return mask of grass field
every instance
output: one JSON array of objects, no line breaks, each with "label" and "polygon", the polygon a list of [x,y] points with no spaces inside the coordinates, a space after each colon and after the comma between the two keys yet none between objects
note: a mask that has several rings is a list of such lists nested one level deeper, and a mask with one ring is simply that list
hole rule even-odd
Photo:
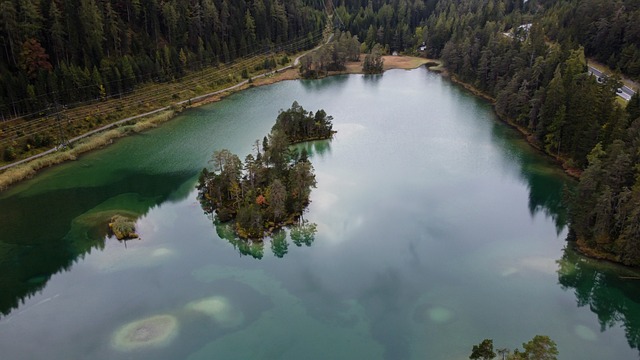
[{"label": "grass field", "polygon": [[[383,70],[398,69],[414,69],[419,67],[430,62],[436,61],[425,58],[416,57],[410,56],[383,56],[384,63]],[[353,74],[362,73],[362,63],[365,55],[361,55],[360,62],[350,62],[346,64],[346,70],[340,73],[348,73]]]}]

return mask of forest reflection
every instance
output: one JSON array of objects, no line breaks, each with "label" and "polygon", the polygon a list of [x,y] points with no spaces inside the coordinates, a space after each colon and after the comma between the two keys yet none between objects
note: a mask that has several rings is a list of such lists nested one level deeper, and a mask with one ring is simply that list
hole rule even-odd
[{"label": "forest reflection", "polygon": [[308,155],[311,159],[313,163],[313,157],[318,157],[323,158],[331,153],[331,140],[318,140],[316,141],[312,141],[296,144],[292,146],[293,157],[297,158],[302,152],[304,148]]},{"label": "forest reflection", "polygon": [[[33,221],[17,221],[10,216],[0,216],[0,283],[2,287],[0,294],[0,314],[7,315],[27,299],[44,288],[52,276],[57,273],[70,270],[74,263],[95,249],[103,249],[109,233],[108,222],[112,215],[125,213],[134,220],[143,216],[153,208],[167,201],[176,201],[185,197],[189,194],[179,186],[192,178],[194,174],[182,173],[155,175],[130,173],[119,180],[104,186],[90,187],[64,188],[42,193],[30,194],[20,193],[0,199],[2,208],[13,209],[13,214],[28,216]],[[44,204],[54,204],[54,206],[41,206]]]},{"label": "forest reflection", "polygon": [[558,275],[559,283],[565,291],[574,291],[578,307],[588,306],[597,317],[602,332],[619,324],[623,327],[629,344],[632,348],[640,349],[640,294],[638,290],[638,281],[640,281],[640,271],[606,262],[589,259],[576,252],[571,245],[565,249],[563,256],[558,262],[559,266]]},{"label": "forest reflection", "polygon": [[[624,329],[628,343],[632,348],[640,349],[640,294],[637,286],[640,279],[640,271],[588,258],[573,250],[573,244],[569,242],[563,252],[562,258],[558,260],[558,279],[562,289],[575,292],[577,307],[587,306],[597,317],[602,332],[620,324]],[[576,182],[566,176],[548,176],[551,171],[559,172],[550,160],[544,161],[537,157],[526,156],[525,152],[532,151],[520,136],[497,122],[492,128],[492,139],[504,149],[504,153],[509,155],[520,168],[519,176],[526,184],[529,190],[528,208],[532,217],[540,213],[553,220],[558,234],[565,230],[568,224],[567,209],[564,199],[564,194],[568,188],[575,186]]]},{"label": "forest reflection", "polygon": [[[558,235],[568,226],[567,210],[563,195],[566,187],[574,186],[575,182],[566,175],[562,174],[562,170],[551,159],[530,155],[537,151],[530,146],[520,134],[501,124],[497,118],[492,127],[492,141],[500,146],[510,159],[508,161],[518,164],[519,171],[518,175],[525,183],[529,191],[528,209],[532,217],[540,213],[553,220]],[[557,176],[550,176],[556,172]]]},{"label": "forest reflection", "polygon": [[278,258],[283,258],[289,251],[289,239],[297,247],[305,246],[309,247],[313,244],[317,230],[317,225],[302,219],[299,223],[288,227],[288,235],[286,230],[282,229],[277,231],[267,238],[263,239],[243,239],[237,236],[235,231],[233,222],[228,222],[222,223],[218,221],[214,221],[214,223],[217,235],[231,244],[241,256],[249,256],[260,261],[264,256],[264,252],[265,244],[268,243],[273,255]]}]

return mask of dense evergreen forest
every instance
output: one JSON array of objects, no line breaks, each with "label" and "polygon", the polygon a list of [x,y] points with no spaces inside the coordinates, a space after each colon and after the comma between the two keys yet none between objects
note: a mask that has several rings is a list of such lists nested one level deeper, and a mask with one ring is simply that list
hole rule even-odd
[{"label": "dense evergreen forest", "polygon": [[315,1],[253,0],[249,1],[209,0],[177,1],[173,0],[1,0],[0,8],[0,120],[37,113],[55,103],[68,104],[122,94],[131,90],[136,84],[152,81],[161,82],[178,78],[189,70],[232,61],[237,58],[272,50],[291,43],[293,39],[309,38],[308,42],[298,41],[293,51],[314,46],[326,20],[324,9]]},{"label": "dense evergreen forest", "polygon": [[345,36],[334,40],[337,45],[303,64],[303,71],[322,71],[341,66],[341,59],[356,57],[355,42],[361,43],[359,52],[389,53],[396,51],[443,59],[452,77],[495,100],[496,113],[526,133],[530,141],[582,177],[575,193],[569,194],[571,237],[592,253],[631,265],[640,265],[640,170],[639,164],[640,100],[637,95],[626,105],[615,94],[621,79],[615,75],[599,82],[587,73],[588,58],[596,60],[633,79],[640,79],[640,2],[633,0],[348,0],[333,1],[223,0],[162,1],[158,0],[60,0],[47,2],[36,0],[2,0],[0,16],[0,115],[4,118],[27,114],[54,102],[83,101],[128,91],[142,81],[164,81],[179,76],[189,69],[231,61],[259,49],[274,47],[296,38],[308,36],[307,48],[324,26],[328,13],[334,25],[345,32]]}]

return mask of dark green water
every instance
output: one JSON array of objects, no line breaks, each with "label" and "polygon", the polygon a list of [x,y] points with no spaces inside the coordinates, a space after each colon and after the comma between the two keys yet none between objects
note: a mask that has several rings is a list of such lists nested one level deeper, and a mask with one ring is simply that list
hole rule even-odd
[{"label": "dark green water", "polygon": [[[515,348],[539,333],[556,340],[562,359],[636,359],[640,340],[640,291],[635,280],[621,280],[615,268],[588,261],[565,249],[565,216],[561,201],[562,186],[569,181],[543,157],[529,148],[514,131],[495,121],[490,107],[423,69],[390,72],[381,77],[345,76],[310,82],[295,81],[247,91],[210,106],[191,110],[161,128],[122,140],[108,148],[46,172],[0,196],[0,358],[4,359],[213,359],[467,359],[472,345],[491,337],[497,347]],[[318,182],[306,219],[318,225],[314,240],[298,245],[289,237],[247,249],[225,240],[225,229],[216,227],[199,206],[194,188],[198,173],[215,149],[227,148],[244,158],[255,140],[269,132],[279,109],[289,107],[295,99],[308,110],[324,109],[333,116],[338,133],[333,141],[310,144]],[[127,323],[165,313],[176,318],[177,327],[169,339],[155,347],[127,350],[116,345],[115,332]],[[137,227],[142,239],[123,243],[107,236],[106,223],[111,215],[124,212],[138,217]],[[210,315],[194,309],[193,303],[202,300]]]}]

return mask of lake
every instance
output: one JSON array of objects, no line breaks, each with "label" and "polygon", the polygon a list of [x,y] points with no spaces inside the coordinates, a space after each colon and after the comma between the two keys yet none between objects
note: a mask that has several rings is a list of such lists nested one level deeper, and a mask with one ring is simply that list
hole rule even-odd
[{"label": "lake", "polygon": [[[516,131],[497,121],[490,106],[439,76],[422,68],[410,71],[392,70],[381,76],[339,76],[316,81],[290,81],[244,91],[222,101],[186,111],[172,121],[152,131],[118,140],[115,145],[46,171],[0,195],[0,350],[4,359],[468,359],[472,346],[489,337],[497,348],[519,348],[536,334],[549,335],[558,345],[561,359],[637,359],[640,340],[640,289],[635,281],[618,277],[620,268],[582,258],[566,246],[566,210],[562,204],[563,187],[574,185],[550,160],[528,146]],[[307,144],[318,182],[304,220],[316,224],[316,234],[302,242],[286,234],[262,244],[245,244],[234,239],[227,225],[214,223],[200,207],[195,187],[198,175],[215,150],[227,148],[244,159],[255,141],[268,133],[280,109],[289,108],[294,100],[311,112],[321,108],[334,117],[335,139]],[[140,240],[120,242],[108,234],[108,221],[115,213],[135,217]]]}]

